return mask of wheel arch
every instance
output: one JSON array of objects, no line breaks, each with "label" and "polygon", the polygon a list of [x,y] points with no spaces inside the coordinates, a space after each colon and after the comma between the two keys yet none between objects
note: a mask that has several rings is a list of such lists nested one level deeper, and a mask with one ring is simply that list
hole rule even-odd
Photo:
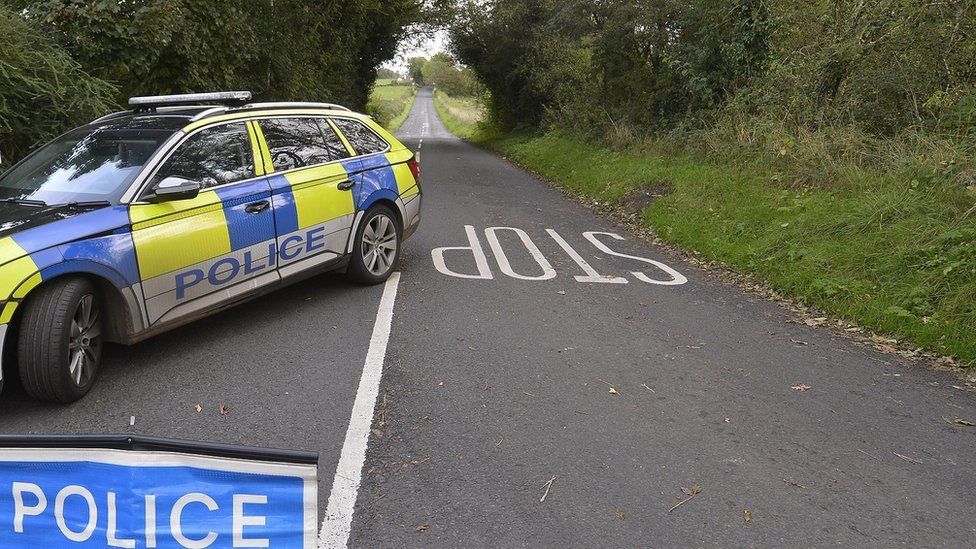
[{"label": "wheel arch", "polygon": [[369,196],[362,200],[360,209],[364,213],[370,208],[378,204],[384,205],[390,208],[397,217],[402,230],[405,217],[404,208],[398,194],[390,189],[383,188],[372,192]]},{"label": "wheel arch", "polygon": [[127,291],[132,292],[131,288],[121,289],[106,275],[93,270],[80,268],[81,269],[60,269],[53,271],[41,270],[42,281],[28,291],[21,300],[21,304],[16,310],[10,324],[19,329],[20,319],[25,308],[41,289],[68,278],[85,278],[94,286],[99,302],[103,305],[105,317],[108,321],[105,327],[105,341],[126,344],[141,323],[141,315],[138,309],[132,310],[133,303],[129,303],[123,292]]},{"label": "wheel arch", "polygon": [[357,213],[353,222],[349,235],[346,248],[346,254],[351,253],[355,244],[355,240],[366,213],[369,209],[376,205],[382,205],[388,207],[393,213],[402,232],[404,230],[405,214],[402,202],[397,194],[387,189],[381,189],[372,193],[367,199],[362,201],[361,208]]}]

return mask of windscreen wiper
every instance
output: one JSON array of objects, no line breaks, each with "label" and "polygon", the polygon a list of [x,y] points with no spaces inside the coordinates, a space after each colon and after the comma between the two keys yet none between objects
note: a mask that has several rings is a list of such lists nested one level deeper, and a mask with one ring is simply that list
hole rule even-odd
[{"label": "windscreen wiper", "polygon": [[45,202],[40,200],[20,198],[6,198],[4,199],[0,199],[0,202],[4,202],[21,204],[30,206],[45,207],[49,205]]},{"label": "windscreen wiper", "polygon": [[71,207],[99,207],[112,206],[111,202],[104,200],[92,200],[90,201],[72,201],[67,203],[66,206]]}]

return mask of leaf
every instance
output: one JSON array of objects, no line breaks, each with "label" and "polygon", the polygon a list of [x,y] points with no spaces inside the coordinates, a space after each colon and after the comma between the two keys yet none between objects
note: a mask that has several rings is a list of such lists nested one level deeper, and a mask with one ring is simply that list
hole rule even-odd
[{"label": "leaf", "polygon": [[805,384],[795,384],[797,385],[792,385],[791,387],[794,391],[801,392],[807,391],[812,389],[812,387]]},{"label": "leaf", "polygon": [[229,414],[229,409],[228,405],[224,404],[221,404],[218,409],[220,415],[225,416]]},{"label": "leaf", "polygon": [[744,520],[746,524],[752,523],[751,522],[751,512],[748,510],[744,510]]},{"label": "leaf", "polygon": [[976,426],[974,422],[960,418],[951,419],[947,416],[942,416],[943,421],[951,425],[972,426]]},{"label": "leaf", "polygon": [[200,404],[196,404],[195,407],[195,411],[199,414],[202,410],[203,409],[201,405]]},{"label": "leaf", "polygon": [[618,392],[614,387],[610,387],[609,389],[609,393],[613,395],[617,395],[618,393]]},{"label": "leaf", "polygon": [[428,530],[428,526],[429,527],[427,523],[423,523],[419,525],[415,528],[416,533],[417,532],[425,532]]},{"label": "leaf", "polygon": [[696,485],[691,488],[681,487],[682,492],[689,496],[693,496],[697,494],[702,492],[702,488]]}]

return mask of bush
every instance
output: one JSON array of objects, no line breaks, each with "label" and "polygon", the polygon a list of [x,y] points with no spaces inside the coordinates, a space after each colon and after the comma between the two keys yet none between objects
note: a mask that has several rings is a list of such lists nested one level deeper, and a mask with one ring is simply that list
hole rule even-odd
[{"label": "bush", "polygon": [[116,87],[89,74],[43,31],[8,8],[0,4],[0,42],[3,46],[3,54],[0,58],[0,151],[4,169],[35,147],[71,127],[82,124],[115,108]]}]

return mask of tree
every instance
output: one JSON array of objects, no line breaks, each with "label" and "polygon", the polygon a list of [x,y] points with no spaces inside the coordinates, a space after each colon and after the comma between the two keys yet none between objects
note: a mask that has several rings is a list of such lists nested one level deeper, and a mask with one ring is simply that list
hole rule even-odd
[{"label": "tree", "polygon": [[397,44],[412,25],[425,21],[424,0],[349,0],[324,3],[312,0],[138,0],[91,2],[72,0],[19,1],[27,18],[52,30],[75,60],[97,77],[119,83],[121,99],[127,95],[242,89],[251,89],[258,98],[272,100],[312,100],[344,102],[355,108],[363,108],[380,64],[394,55]]},{"label": "tree", "polygon": [[0,158],[3,166],[8,166],[36,146],[52,138],[70,127],[81,124],[116,107],[114,99],[118,91],[114,86],[89,74],[63,49],[51,40],[37,25],[26,20],[0,3],[0,43],[3,53],[0,63]]},{"label": "tree", "polygon": [[428,61],[428,59],[424,57],[413,57],[408,60],[408,74],[416,86],[425,86],[424,68]]}]

